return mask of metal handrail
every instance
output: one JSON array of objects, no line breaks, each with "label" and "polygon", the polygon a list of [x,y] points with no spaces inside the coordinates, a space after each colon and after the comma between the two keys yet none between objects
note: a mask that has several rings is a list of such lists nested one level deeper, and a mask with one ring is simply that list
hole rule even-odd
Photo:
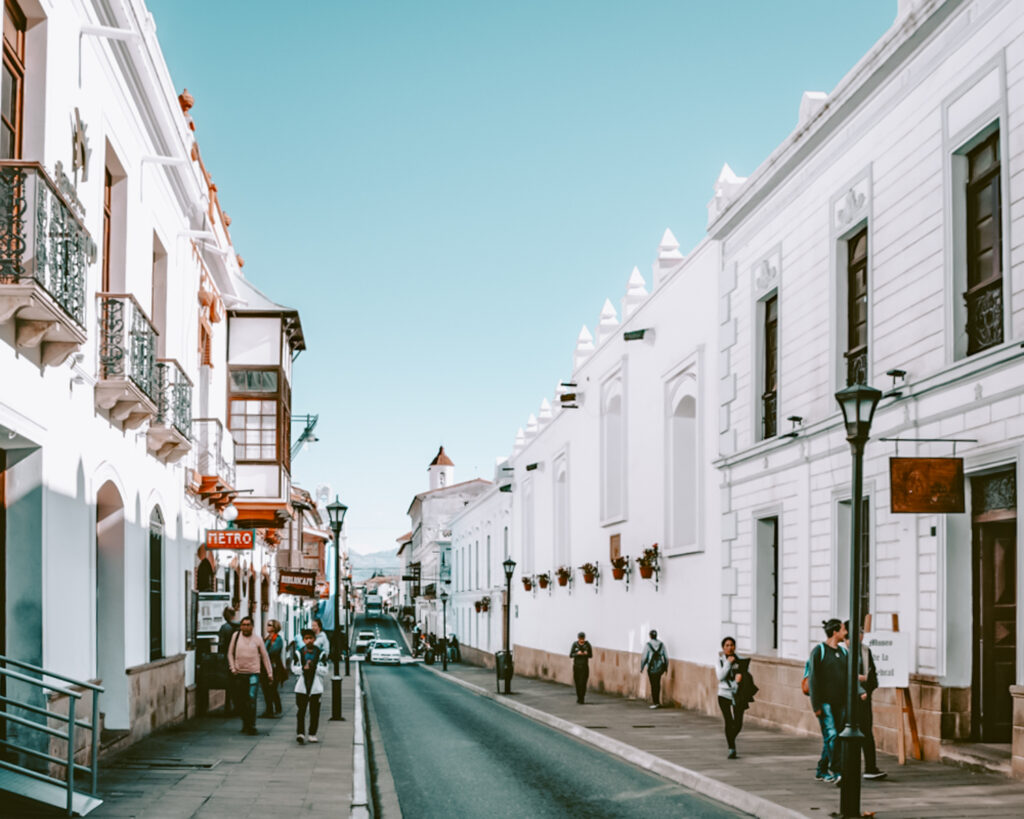
[{"label": "metal handrail", "polygon": [[[73,813],[76,771],[90,773],[90,793],[96,797],[98,790],[99,695],[104,692],[104,687],[53,672],[35,665],[0,655],[0,678],[13,679],[47,690],[68,695],[68,715],[51,712],[27,702],[23,703],[6,696],[0,697],[5,705],[10,705],[62,721],[67,725],[66,733],[6,711],[0,711],[0,720],[13,722],[58,738],[67,738],[67,755],[65,760],[5,739],[0,740],[0,745],[64,766],[65,782],[27,767],[0,759],[0,767],[18,772],[51,783],[65,786],[67,790],[67,814]],[[76,706],[83,693],[9,669],[8,665],[93,691],[90,724],[76,718]],[[90,764],[85,766],[75,762],[75,727],[91,730]]]}]

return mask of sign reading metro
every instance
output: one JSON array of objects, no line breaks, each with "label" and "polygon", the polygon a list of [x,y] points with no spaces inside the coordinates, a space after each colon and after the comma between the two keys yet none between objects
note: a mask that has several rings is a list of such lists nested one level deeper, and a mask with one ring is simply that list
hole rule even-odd
[{"label": "sign reading metro", "polygon": [[255,541],[255,529],[240,529],[218,530],[209,529],[206,533],[206,549],[213,549],[253,550]]}]

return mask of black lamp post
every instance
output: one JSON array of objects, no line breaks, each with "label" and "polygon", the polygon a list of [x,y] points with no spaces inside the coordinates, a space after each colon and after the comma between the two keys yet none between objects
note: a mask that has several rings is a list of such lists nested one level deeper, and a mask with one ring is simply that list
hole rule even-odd
[{"label": "black lamp post", "polygon": [[858,725],[858,678],[862,613],[860,609],[861,579],[861,559],[863,478],[862,473],[864,445],[868,439],[874,412],[882,395],[881,391],[862,384],[854,384],[834,394],[843,413],[853,460],[850,561],[850,623],[846,712],[845,726],[840,736],[843,746],[843,764],[840,812],[843,817],[859,817],[861,813],[860,803],[861,789],[861,744],[863,737]]},{"label": "black lamp post", "polygon": [[[506,596],[504,632],[504,643],[507,660],[511,665],[512,659],[512,655],[510,639],[511,586],[512,579],[516,565],[516,563],[511,557],[507,557],[502,563],[506,579]],[[511,673],[507,673],[504,682],[504,694],[507,695],[511,694]]]},{"label": "black lamp post", "polygon": [[331,721],[343,721],[342,710],[342,682],[339,665],[339,656],[341,644],[339,608],[340,588],[340,564],[341,560],[340,537],[346,512],[348,507],[340,502],[337,495],[334,503],[328,504],[327,509],[335,542],[334,576],[332,585],[333,597],[334,632],[333,647],[332,708]]},{"label": "black lamp post", "polygon": [[350,618],[349,614],[352,606],[351,596],[352,588],[352,579],[350,574],[344,579],[345,593],[345,621],[344,638],[345,674],[346,677],[350,676],[350,666],[351,632]]},{"label": "black lamp post", "polygon": [[442,664],[443,670],[447,671],[448,652],[447,641],[446,612],[446,608],[449,597],[448,591],[442,589],[440,595],[440,599],[442,603],[442,612],[443,616],[442,627]]}]

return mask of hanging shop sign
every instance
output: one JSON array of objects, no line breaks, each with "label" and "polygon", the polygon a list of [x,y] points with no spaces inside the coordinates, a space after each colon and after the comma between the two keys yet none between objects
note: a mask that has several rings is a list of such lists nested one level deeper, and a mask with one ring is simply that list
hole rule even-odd
[{"label": "hanging shop sign", "polygon": [[935,514],[940,513],[963,513],[965,509],[963,458],[904,458],[892,457],[890,463],[891,511],[897,513]]},{"label": "hanging shop sign", "polygon": [[279,568],[278,594],[290,594],[305,597],[316,597],[316,571],[311,570]]},{"label": "hanging shop sign", "polygon": [[255,542],[255,529],[228,529],[226,530],[207,530],[206,537],[206,549],[253,550]]}]

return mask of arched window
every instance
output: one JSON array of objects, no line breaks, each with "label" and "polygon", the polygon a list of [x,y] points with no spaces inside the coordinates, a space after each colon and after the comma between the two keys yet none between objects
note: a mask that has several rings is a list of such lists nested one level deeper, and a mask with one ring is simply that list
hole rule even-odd
[{"label": "arched window", "polygon": [[602,472],[601,491],[601,518],[606,522],[625,519],[625,430],[624,426],[622,384],[621,379],[615,378],[604,385],[602,399],[601,432],[601,466]]},{"label": "arched window", "polygon": [[197,570],[197,590],[203,592],[215,591],[215,578],[213,569],[210,564],[209,560],[203,558],[199,563]]},{"label": "arched window", "polygon": [[554,561],[556,565],[567,565],[571,561],[570,538],[568,482],[566,456],[562,454],[556,458],[554,469],[554,496],[553,500],[554,512]]},{"label": "arched window", "polygon": [[150,644],[150,661],[163,658],[163,622],[162,599],[164,523],[160,507],[155,507],[149,520],[149,622]]},{"label": "arched window", "polygon": [[671,496],[672,538],[670,546],[673,550],[694,545],[697,540],[697,499],[698,495],[697,468],[696,401],[692,395],[686,395],[677,402],[670,420],[671,438]]}]

